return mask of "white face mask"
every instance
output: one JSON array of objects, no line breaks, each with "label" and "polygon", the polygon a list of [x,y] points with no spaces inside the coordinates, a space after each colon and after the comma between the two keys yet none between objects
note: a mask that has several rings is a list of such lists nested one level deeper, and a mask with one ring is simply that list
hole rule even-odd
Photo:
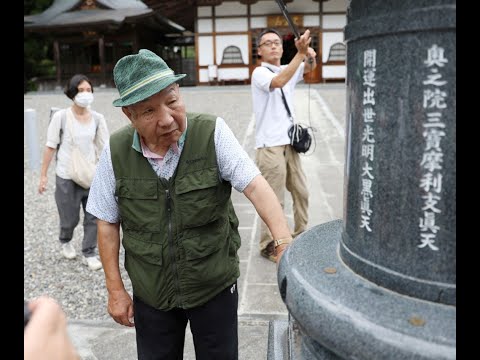
[{"label": "white face mask", "polygon": [[75,96],[74,100],[75,104],[76,104],[81,107],[87,107],[92,104],[93,100],[93,93],[84,91],[85,92],[80,92]]}]

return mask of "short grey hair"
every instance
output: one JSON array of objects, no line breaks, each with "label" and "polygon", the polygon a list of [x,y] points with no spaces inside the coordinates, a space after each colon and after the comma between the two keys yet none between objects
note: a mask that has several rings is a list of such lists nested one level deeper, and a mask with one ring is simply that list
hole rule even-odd
[{"label": "short grey hair", "polygon": [[277,30],[276,30],[272,28],[266,28],[261,32],[257,38],[256,45],[257,43],[257,48],[259,47],[261,40],[264,35],[268,33],[273,33],[277,35],[283,43],[282,37]]}]

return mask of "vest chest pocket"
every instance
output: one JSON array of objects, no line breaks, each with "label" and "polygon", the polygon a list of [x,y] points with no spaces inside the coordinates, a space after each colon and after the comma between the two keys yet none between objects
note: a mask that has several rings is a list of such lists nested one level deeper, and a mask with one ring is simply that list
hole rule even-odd
[{"label": "vest chest pocket", "polygon": [[188,228],[205,225],[217,219],[219,216],[217,209],[218,203],[218,187],[220,183],[218,176],[217,168],[215,167],[189,173],[176,180],[175,191],[177,198],[177,204],[181,215],[184,228]]},{"label": "vest chest pocket", "polygon": [[160,226],[161,210],[163,209],[159,204],[157,186],[157,179],[143,179],[121,178],[116,180],[116,185],[115,194],[118,198],[119,209],[122,220],[126,228],[147,231],[160,231]]}]

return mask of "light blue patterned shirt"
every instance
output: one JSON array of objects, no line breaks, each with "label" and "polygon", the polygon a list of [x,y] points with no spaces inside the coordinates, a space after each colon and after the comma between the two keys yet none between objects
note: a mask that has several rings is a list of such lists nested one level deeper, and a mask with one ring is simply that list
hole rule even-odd
[{"label": "light blue patterned shirt", "polygon": [[[221,179],[229,182],[237,191],[242,192],[255,177],[261,173],[238,141],[231,130],[222,118],[217,116],[214,137],[215,150]],[[110,144],[108,143],[104,148],[96,168],[96,172],[90,190],[86,210],[97,218],[110,223],[118,223],[120,219],[118,204],[115,195],[115,178],[110,153]],[[160,165],[152,158],[147,158],[152,167],[158,176],[167,179],[173,176],[183,149],[186,130],[178,142],[178,153],[170,147]],[[132,147],[141,152],[138,135],[135,131]]]}]

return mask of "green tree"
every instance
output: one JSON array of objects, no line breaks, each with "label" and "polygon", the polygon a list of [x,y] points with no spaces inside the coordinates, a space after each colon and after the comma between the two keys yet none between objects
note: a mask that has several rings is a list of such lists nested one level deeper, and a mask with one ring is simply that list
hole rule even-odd
[{"label": "green tree", "polygon": [[24,0],[24,15],[31,15],[43,12],[45,10],[53,3],[53,0]]},{"label": "green tree", "polygon": [[[35,78],[40,76],[51,75],[55,74],[55,68],[52,51],[52,40],[48,37],[28,32],[24,32],[24,93],[32,90],[36,90]],[[53,2],[53,0],[24,0],[24,15],[32,15],[40,13],[46,10]]]}]

